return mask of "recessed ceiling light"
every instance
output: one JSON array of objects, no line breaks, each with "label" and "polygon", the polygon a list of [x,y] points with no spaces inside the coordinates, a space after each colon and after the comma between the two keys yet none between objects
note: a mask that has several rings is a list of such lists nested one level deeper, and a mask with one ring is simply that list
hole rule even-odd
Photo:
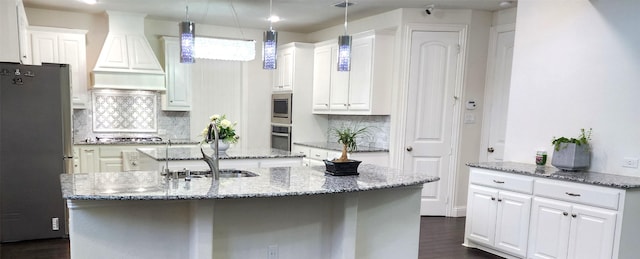
[{"label": "recessed ceiling light", "polygon": [[276,22],[280,21],[280,17],[276,15],[272,15],[272,16],[268,18],[268,22],[269,21],[273,23],[277,23]]},{"label": "recessed ceiling light", "polygon": [[88,4],[92,5],[97,4],[97,0],[80,0],[83,2],[87,4]]}]

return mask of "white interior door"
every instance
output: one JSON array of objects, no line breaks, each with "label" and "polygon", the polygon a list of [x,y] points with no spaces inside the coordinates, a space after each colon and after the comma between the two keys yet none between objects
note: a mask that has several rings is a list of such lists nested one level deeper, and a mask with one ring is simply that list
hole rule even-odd
[{"label": "white interior door", "polygon": [[240,134],[242,125],[242,99],[243,101],[242,89],[243,67],[242,62],[198,59],[196,63],[192,64],[192,89],[193,93],[192,98],[192,109],[190,113],[191,120],[190,125],[191,138],[197,140],[202,140],[201,134],[208,124],[210,116],[214,114],[226,114],[228,119],[233,122],[238,121],[236,128],[236,132]]},{"label": "white interior door", "polygon": [[412,33],[410,57],[408,97],[407,108],[407,121],[405,131],[405,143],[406,151],[404,165],[405,170],[415,171],[420,170],[440,177],[439,181],[424,185],[421,202],[421,215],[446,215],[449,198],[448,182],[451,169],[452,137],[452,127],[454,114],[456,78],[457,73],[459,32],[416,31]]},{"label": "white interior door", "polygon": [[480,158],[481,161],[502,161],[504,154],[506,123],[511,75],[515,30],[515,25],[505,25],[492,28],[491,39],[492,43],[489,52],[489,61],[487,75],[487,83],[485,89],[485,109],[483,123],[483,143]]}]

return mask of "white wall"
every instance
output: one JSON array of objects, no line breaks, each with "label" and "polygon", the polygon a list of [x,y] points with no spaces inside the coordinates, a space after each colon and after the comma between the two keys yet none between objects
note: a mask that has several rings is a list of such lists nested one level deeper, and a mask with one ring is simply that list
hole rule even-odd
[{"label": "white wall", "polygon": [[551,139],[555,136],[577,137],[580,128],[593,128],[592,145],[592,171],[640,176],[640,170],[620,167],[624,156],[640,157],[640,109],[636,106],[640,91],[640,36],[638,32],[640,1],[632,0],[579,0],[551,1],[519,0],[518,5],[514,55],[505,152],[505,160],[533,163],[536,147],[544,147],[551,152]]}]

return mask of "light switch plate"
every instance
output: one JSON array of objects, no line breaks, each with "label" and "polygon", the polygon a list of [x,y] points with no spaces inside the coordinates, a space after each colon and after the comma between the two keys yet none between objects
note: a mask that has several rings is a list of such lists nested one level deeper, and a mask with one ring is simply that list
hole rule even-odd
[{"label": "light switch plate", "polygon": [[635,157],[625,157],[624,159],[623,157],[623,162],[622,166],[624,167],[631,168],[638,168],[639,159]]}]

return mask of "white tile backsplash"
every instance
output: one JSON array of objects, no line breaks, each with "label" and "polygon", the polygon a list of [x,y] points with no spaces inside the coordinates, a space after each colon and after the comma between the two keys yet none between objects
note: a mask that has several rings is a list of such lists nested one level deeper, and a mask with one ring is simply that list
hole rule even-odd
[{"label": "white tile backsplash", "polygon": [[328,119],[329,121],[329,131],[328,142],[337,142],[337,137],[331,133],[331,128],[351,127],[355,126],[360,127],[367,127],[369,128],[367,136],[358,139],[357,141],[358,145],[368,145],[374,147],[387,148],[388,150],[389,144],[390,122],[390,116],[384,115],[329,115]]}]

